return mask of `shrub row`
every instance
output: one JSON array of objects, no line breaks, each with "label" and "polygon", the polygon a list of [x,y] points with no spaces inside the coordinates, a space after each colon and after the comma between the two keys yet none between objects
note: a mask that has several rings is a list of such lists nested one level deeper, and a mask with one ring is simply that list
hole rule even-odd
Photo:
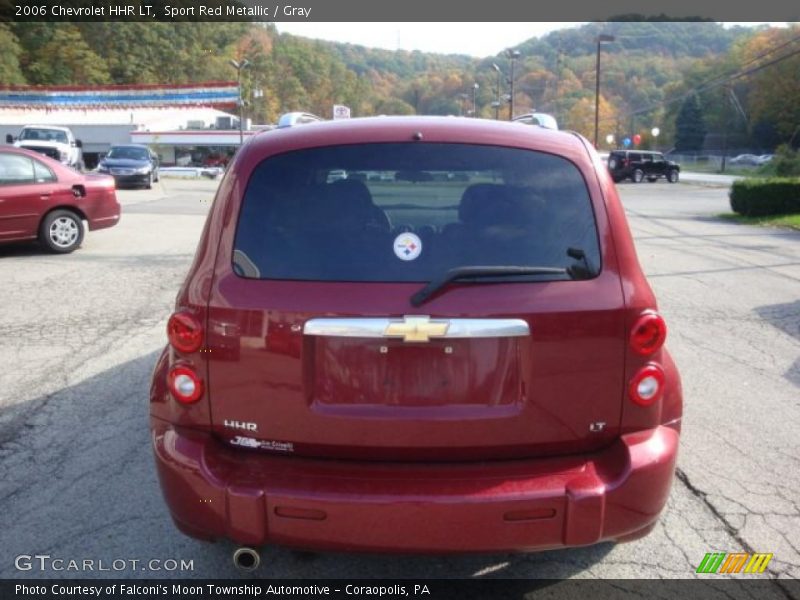
[{"label": "shrub row", "polygon": [[732,186],[729,196],[732,210],[739,214],[747,216],[761,216],[800,213],[800,178],[771,178],[769,179],[746,179],[735,181]]}]

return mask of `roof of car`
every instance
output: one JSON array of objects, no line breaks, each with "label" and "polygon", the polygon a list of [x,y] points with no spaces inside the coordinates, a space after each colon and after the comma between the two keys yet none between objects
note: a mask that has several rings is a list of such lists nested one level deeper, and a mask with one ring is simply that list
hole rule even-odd
[{"label": "roof of car", "polygon": [[381,116],[317,122],[261,132],[257,134],[241,149],[242,153],[264,155],[311,147],[364,143],[381,143],[414,141],[448,143],[467,143],[506,146],[540,150],[557,154],[587,157],[586,142],[579,134],[536,127],[520,127],[519,123],[462,117]]},{"label": "roof of car", "polygon": [[68,127],[51,125],[28,124],[23,126],[22,129],[35,128],[40,129],[57,130],[67,132],[72,131]]}]

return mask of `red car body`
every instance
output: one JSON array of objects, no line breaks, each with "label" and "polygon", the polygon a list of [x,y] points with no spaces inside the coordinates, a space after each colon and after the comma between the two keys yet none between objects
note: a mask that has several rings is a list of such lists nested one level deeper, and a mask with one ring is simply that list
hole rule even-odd
[{"label": "red car body", "polygon": [[[420,552],[523,551],[635,539],[650,532],[667,500],[675,468],[682,411],[680,378],[662,342],[666,334],[653,294],[639,266],[624,212],[607,170],[586,140],[575,134],[474,119],[384,117],[307,125],[259,134],[239,151],[222,182],[169,326],[171,342],[157,362],[151,388],[151,438],[161,487],[175,524],[186,534],[205,539],[227,538],[244,545],[278,544],[315,549]],[[419,307],[408,303],[421,282],[357,282],[246,278],[233,269],[236,229],[249,183],[265,160],[303,150],[360,144],[453,144],[526,150],[566,159],[583,177],[595,219],[602,267],[592,278],[570,281],[454,283]],[[315,336],[311,324],[331,319],[408,319],[414,316],[457,323],[459,319],[513,319],[531,331],[520,337],[431,339],[424,343],[355,337]],[[635,388],[648,373],[656,373],[658,392],[643,402]],[[178,401],[176,389],[185,382],[191,372],[191,397]]]},{"label": "red car body", "polygon": [[[76,217],[80,221],[87,221],[90,231],[111,227],[118,223],[120,216],[120,206],[117,200],[113,178],[105,175],[82,174],[54,160],[35,152],[9,146],[0,147],[0,158],[14,156],[15,168],[20,160],[29,161],[36,165],[35,175],[45,175],[39,179],[27,180],[17,179],[20,173],[4,175],[5,171],[0,168],[0,242],[42,239],[43,235],[42,227],[47,217],[57,211],[63,211]],[[57,251],[68,251],[73,248],[66,247]],[[82,228],[81,233],[77,246],[82,238]]]}]

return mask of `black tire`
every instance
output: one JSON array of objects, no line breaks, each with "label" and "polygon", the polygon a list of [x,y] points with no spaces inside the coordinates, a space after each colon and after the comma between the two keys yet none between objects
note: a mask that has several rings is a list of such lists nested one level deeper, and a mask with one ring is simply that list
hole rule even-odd
[{"label": "black tire", "polygon": [[673,169],[668,172],[667,176],[667,180],[671,183],[677,183],[679,180],[679,173],[678,171]]},{"label": "black tire", "polygon": [[59,209],[47,214],[41,222],[39,230],[39,241],[49,252],[60,254],[67,254],[72,252],[81,245],[84,235],[84,227],[80,216],[71,210]]},{"label": "black tire", "polygon": [[153,181],[155,182],[159,182],[160,180],[160,176],[158,171],[157,168],[154,172],[154,177]]},{"label": "black tire", "polygon": [[640,169],[635,169],[632,175],[632,181],[635,183],[641,183],[644,177],[644,172]]},{"label": "black tire", "polygon": [[152,171],[148,174],[148,178],[146,183],[145,186],[146,189],[151,189],[153,184],[154,178],[153,172]]}]

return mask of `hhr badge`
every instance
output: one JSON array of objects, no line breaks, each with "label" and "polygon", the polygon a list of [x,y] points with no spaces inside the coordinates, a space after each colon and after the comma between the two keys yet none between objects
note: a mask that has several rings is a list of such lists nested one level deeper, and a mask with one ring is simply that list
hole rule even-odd
[{"label": "hhr badge", "polygon": [[234,420],[230,420],[224,419],[224,426],[228,428],[239,429],[249,431],[257,431],[257,424],[250,422],[242,422]]},{"label": "hhr badge", "polygon": [[427,342],[433,337],[444,337],[448,331],[449,325],[449,321],[431,321],[429,316],[404,316],[403,322],[396,321],[390,322],[385,329],[383,335],[386,337],[402,337],[404,342]]}]

